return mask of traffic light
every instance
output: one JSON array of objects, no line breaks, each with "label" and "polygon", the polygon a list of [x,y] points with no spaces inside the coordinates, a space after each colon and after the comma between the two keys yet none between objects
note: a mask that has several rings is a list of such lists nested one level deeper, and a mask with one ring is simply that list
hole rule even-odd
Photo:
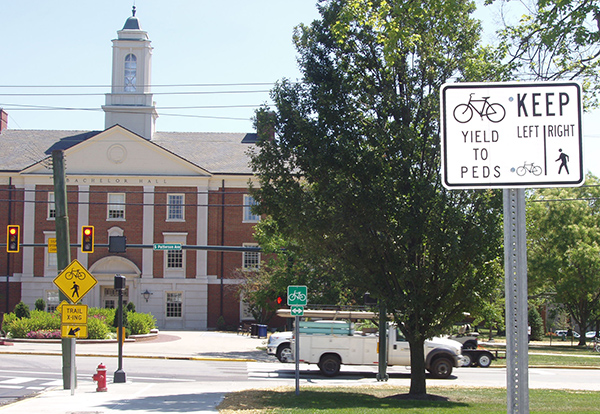
[{"label": "traffic light", "polygon": [[18,253],[20,250],[20,225],[7,225],[7,253]]},{"label": "traffic light", "polygon": [[277,306],[281,306],[286,305],[286,296],[285,294],[281,294],[283,295],[279,295],[276,299],[276,302]]},{"label": "traffic light", "polygon": [[81,252],[86,253],[94,253],[94,226],[82,226]]}]

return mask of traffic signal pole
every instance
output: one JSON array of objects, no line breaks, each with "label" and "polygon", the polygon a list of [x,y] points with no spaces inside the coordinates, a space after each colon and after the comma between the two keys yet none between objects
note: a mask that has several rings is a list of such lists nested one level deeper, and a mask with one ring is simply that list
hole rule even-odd
[{"label": "traffic signal pole", "polygon": [[[70,247],[69,224],[67,205],[66,180],[64,164],[64,150],[53,150],[52,154],[53,176],[55,204],[56,213],[55,220],[57,248],[57,264],[59,273],[69,265],[71,261],[70,254]],[[75,338],[62,338],[62,358],[63,366],[62,370],[63,378],[63,388],[73,390],[76,386],[76,377],[74,360],[75,352]],[[63,293],[59,291],[59,297],[60,301],[69,299]]]}]

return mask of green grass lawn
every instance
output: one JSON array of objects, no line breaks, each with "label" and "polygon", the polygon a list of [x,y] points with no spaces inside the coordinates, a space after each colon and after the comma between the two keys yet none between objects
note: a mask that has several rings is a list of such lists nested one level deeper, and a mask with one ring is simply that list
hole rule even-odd
[{"label": "green grass lawn", "polygon": [[[354,413],[358,414],[383,413],[389,414],[397,412],[408,413],[457,414],[506,413],[506,390],[498,388],[428,387],[428,395],[436,397],[432,400],[418,400],[406,399],[407,388],[382,385],[367,387],[304,387],[300,389],[300,395],[296,396],[293,388],[282,388],[266,390],[250,390],[228,394],[218,408],[221,414],[241,413],[272,414],[282,413],[307,414],[311,413],[328,414]],[[530,413],[584,413],[597,412],[600,401],[600,394],[591,391],[543,390],[530,390]]]}]

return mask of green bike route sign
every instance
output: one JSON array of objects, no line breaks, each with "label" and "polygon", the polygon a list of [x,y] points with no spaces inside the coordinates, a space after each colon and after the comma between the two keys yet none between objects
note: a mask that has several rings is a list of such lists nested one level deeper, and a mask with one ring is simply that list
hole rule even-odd
[{"label": "green bike route sign", "polygon": [[288,286],[287,291],[287,302],[288,306],[295,306],[293,305],[301,306],[305,306],[307,303],[307,286]]}]

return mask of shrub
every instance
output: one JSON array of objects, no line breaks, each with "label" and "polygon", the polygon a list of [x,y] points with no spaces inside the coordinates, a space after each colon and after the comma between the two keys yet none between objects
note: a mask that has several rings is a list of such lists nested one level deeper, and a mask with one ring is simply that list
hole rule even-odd
[{"label": "shrub", "polygon": [[126,311],[135,313],[136,309],[135,308],[135,304],[132,302],[128,302],[126,306]]},{"label": "shrub", "polygon": [[40,298],[35,301],[35,309],[41,311],[45,311],[46,307],[46,302],[41,298]]},{"label": "shrub", "polygon": [[531,340],[535,340],[538,341],[543,339],[544,332],[543,321],[539,313],[535,307],[531,307],[528,312],[528,322],[531,329]]},{"label": "shrub", "polygon": [[105,339],[109,337],[110,331],[109,327],[99,318],[95,317],[89,318],[88,316],[88,339]]},{"label": "shrub", "polygon": [[129,329],[131,334],[134,335],[146,334],[150,333],[151,329],[155,328],[156,320],[152,314],[137,313],[133,312],[128,312]]},{"label": "shrub", "polygon": [[30,311],[28,305],[27,305],[21,301],[15,307],[14,312],[17,318],[30,318]]}]

